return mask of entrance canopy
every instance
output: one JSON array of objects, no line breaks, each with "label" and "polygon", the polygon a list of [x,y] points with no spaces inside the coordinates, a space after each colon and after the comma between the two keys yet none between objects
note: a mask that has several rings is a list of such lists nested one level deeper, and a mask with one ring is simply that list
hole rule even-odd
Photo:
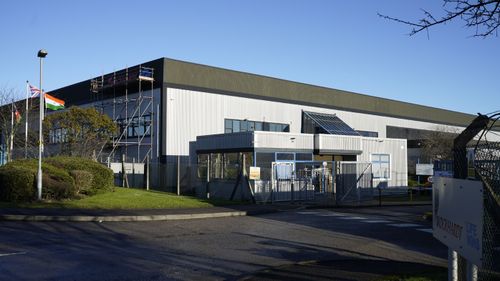
[{"label": "entrance canopy", "polygon": [[327,154],[337,153],[341,154],[358,155],[362,153],[362,146],[361,141],[362,137],[358,136],[349,136],[322,134],[300,134],[276,132],[253,131],[249,132],[244,132],[212,135],[198,136],[196,143],[196,152],[249,151],[274,151],[317,152]]}]

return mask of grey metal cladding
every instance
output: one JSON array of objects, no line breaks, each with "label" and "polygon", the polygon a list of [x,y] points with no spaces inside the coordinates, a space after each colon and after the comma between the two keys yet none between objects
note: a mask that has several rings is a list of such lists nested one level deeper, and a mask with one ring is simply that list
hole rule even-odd
[{"label": "grey metal cladding", "polygon": [[387,116],[449,125],[466,126],[475,116],[473,115],[442,109],[371,96],[345,91],[290,81],[269,77],[181,61],[164,58],[164,83],[178,87],[205,90],[210,90],[215,92],[264,99],[343,110]]}]

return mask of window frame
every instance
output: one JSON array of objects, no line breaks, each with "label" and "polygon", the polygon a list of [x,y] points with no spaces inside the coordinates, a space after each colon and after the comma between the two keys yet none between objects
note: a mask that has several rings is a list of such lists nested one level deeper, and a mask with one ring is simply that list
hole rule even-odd
[{"label": "window frame", "polygon": [[[392,158],[390,153],[374,153],[370,154],[370,162],[372,165],[372,171],[373,179],[385,181],[387,181],[391,180],[391,173],[392,169],[391,160]],[[387,177],[383,177],[381,174],[382,166],[383,164],[387,164]],[[374,172],[374,168],[377,164],[378,166],[378,174],[377,176]],[[387,156],[389,160],[385,161],[382,161],[382,156]],[[374,159],[378,157],[378,160]]]}]

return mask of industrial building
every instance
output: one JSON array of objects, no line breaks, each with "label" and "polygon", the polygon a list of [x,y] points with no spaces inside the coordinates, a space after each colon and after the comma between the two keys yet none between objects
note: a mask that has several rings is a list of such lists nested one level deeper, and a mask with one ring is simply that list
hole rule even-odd
[{"label": "industrial building", "polygon": [[[101,162],[119,163],[123,154],[128,162],[151,163],[151,187],[174,191],[178,188],[194,191],[206,188],[203,183],[214,181],[223,186],[224,179],[237,180],[243,165],[249,174],[249,167],[260,168],[258,176],[246,175],[252,179],[252,192],[265,187],[271,179],[284,173],[275,164],[284,163],[290,167],[288,174],[298,177],[300,166],[310,162],[309,173],[328,166],[335,161],[343,163],[370,163],[371,186],[395,187],[407,185],[408,169],[419,160],[418,143],[426,132],[437,130],[461,131],[475,116],[457,112],[274,78],[165,58],[152,61],[70,85],[50,92],[54,96],[65,101],[67,106],[94,106],[110,116],[122,128],[109,146],[95,149],[97,157]],[[64,139],[61,132],[53,131],[51,141],[55,143]],[[218,192],[212,184],[212,195]],[[316,184],[314,190],[322,189]]]}]

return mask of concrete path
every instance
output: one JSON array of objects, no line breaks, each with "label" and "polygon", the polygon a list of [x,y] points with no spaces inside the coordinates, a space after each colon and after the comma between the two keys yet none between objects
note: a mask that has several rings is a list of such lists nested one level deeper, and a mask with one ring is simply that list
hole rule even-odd
[{"label": "concrete path", "polygon": [[0,220],[9,221],[48,221],[71,222],[110,222],[139,221],[163,221],[230,217],[265,214],[274,212],[304,208],[304,205],[292,204],[268,204],[262,205],[238,205],[222,207],[196,208],[172,209],[139,209],[117,210],[90,209],[38,208],[10,208],[0,209]]}]

